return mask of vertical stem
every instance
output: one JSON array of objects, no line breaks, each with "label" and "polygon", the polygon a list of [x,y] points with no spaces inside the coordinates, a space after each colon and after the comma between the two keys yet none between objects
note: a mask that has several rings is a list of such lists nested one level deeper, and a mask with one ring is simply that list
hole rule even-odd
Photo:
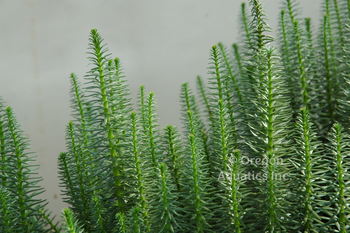
[{"label": "vertical stem", "polygon": [[0,146],[1,164],[1,171],[2,175],[1,186],[2,186],[6,187],[7,185],[6,168],[7,170],[6,161],[6,152],[5,141],[5,137],[4,120],[3,122],[4,117],[0,116]]},{"label": "vertical stem", "polygon": [[15,122],[14,121],[11,107],[9,107],[5,110],[7,110],[7,115],[9,128],[13,142],[17,163],[16,161],[17,168],[16,166],[17,172],[17,191],[19,208],[20,216],[20,221],[24,231],[29,233],[30,231],[30,227],[27,220],[27,207],[25,203],[25,199],[26,195],[24,184],[23,164],[22,157],[22,151],[20,145],[18,141]]},{"label": "vertical stem", "polygon": [[154,96],[154,92],[150,92],[148,102],[148,133],[150,150],[155,174],[157,174],[158,164],[156,156],[156,146],[154,140],[154,130],[153,117],[154,115],[153,110]]},{"label": "vertical stem", "polygon": [[[274,118],[274,104],[273,89],[274,89],[272,80],[273,78],[272,72],[271,53],[267,53],[268,76],[268,123],[267,121],[268,134],[267,132],[268,140],[267,153],[269,161],[272,161],[272,159],[275,159],[274,148],[274,124],[273,126]],[[273,178],[274,172],[274,164],[269,163],[269,224],[270,232],[274,232],[275,222],[275,195],[274,176]]]},{"label": "vertical stem", "polygon": [[141,208],[144,216],[145,222],[146,225],[148,230],[146,231],[150,231],[150,225],[148,213],[148,209],[146,203],[145,195],[144,190],[144,185],[142,177],[141,165],[140,156],[138,149],[137,127],[136,122],[136,114],[134,111],[131,113],[132,127],[132,132],[133,150],[135,161],[137,177],[138,186],[141,204]]},{"label": "vertical stem", "polygon": [[212,120],[212,111],[211,111],[209,103],[205,93],[204,87],[201,79],[200,76],[197,76],[197,79],[198,85],[200,89],[201,95],[203,99],[207,109],[208,115],[210,120]]},{"label": "vertical stem", "polygon": [[106,90],[103,64],[103,59],[101,51],[101,47],[100,43],[99,36],[96,29],[92,29],[91,33],[92,33],[94,47],[95,51],[96,59],[96,63],[98,68],[101,93],[105,118],[105,124],[108,134],[107,134],[110,151],[110,155],[112,163],[113,175],[115,178],[114,184],[115,184],[117,199],[117,206],[119,207],[120,211],[124,212],[124,208],[125,204],[123,198],[121,190],[121,171],[118,167],[117,160],[117,155],[115,147],[115,137],[112,128],[110,127],[111,123],[109,107],[107,95]]},{"label": "vertical stem", "polygon": [[246,12],[245,8],[245,4],[244,1],[241,5],[241,9],[242,19],[244,26],[245,31],[248,42],[249,47],[252,47],[251,36],[250,38],[249,28],[247,20]]},{"label": "vertical stem", "polygon": [[342,49],[344,46],[344,40],[343,35],[342,24],[339,10],[337,0],[334,0],[334,3],[337,17],[338,29],[341,45]]},{"label": "vertical stem", "polygon": [[[240,218],[238,206],[238,200],[239,202],[237,195],[238,185],[236,181],[239,174],[238,167],[238,162],[235,162],[232,169],[231,176],[231,200],[233,204],[234,224],[235,232],[237,233],[241,233],[240,222]],[[239,150],[235,150],[234,153],[235,161],[241,161],[241,154]]]},{"label": "vertical stem", "polygon": [[76,168],[77,168],[79,187],[83,209],[84,221],[87,232],[90,232],[89,217],[89,213],[88,209],[86,196],[85,191],[85,187],[83,179],[83,173],[81,165],[82,162],[80,158],[81,155],[78,154],[77,146],[75,140],[75,135],[73,127],[74,127],[72,121],[70,121],[68,126],[70,139],[71,144],[72,148],[72,152],[75,159]]},{"label": "vertical stem", "polygon": [[326,90],[327,94],[327,99],[329,111],[329,116],[332,121],[334,118],[333,99],[332,88],[332,84],[331,75],[329,58],[328,51],[327,29],[327,25],[328,17],[326,14],[324,17],[323,32],[324,38],[324,50],[325,54],[324,54],[326,74],[326,78],[327,86]]},{"label": "vertical stem", "polygon": [[171,228],[172,229],[170,216],[171,216],[169,212],[168,194],[167,189],[167,183],[165,171],[165,165],[166,164],[162,163],[160,165],[160,173],[162,188],[161,186],[162,194],[163,210],[163,214],[162,214],[165,218],[165,224],[163,230],[167,233],[171,232]]},{"label": "vertical stem", "polygon": [[174,133],[174,128],[170,125],[168,125],[166,129],[168,142],[169,142],[170,153],[173,166],[174,178],[177,189],[177,190],[180,194],[181,190],[181,185],[180,185],[178,160],[178,155],[176,155],[175,150],[175,145],[174,140],[173,142],[175,131]]},{"label": "vertical stem", "polygon": [[189,136],[190,148],[191,152],[192,166],[193,187],[193,192],[195,199],[195,220],[198,230],[198,232],[203,233],[204,233],[203,220],[202,210],[201,205],[202,201],[200,197],[201,197],[201,194],[199,184],[198,170],[197,159],[198,154],[196,146],[195,139],[193,120],[192,112],[188,110],[188,114],[190,123],[191,133]]},{"label": "vertical stem", "polygon": [[310,223],[312,213],[310,208],[312,203],[311,197],[312,195],[312,183],[311,162],[310,141],[309,135],[310,129],[309,120],[307,115],[308,113],[306,109],[302,109],[301,111],[303,136],[303,147],[305,163],[306,186],[305,193],[305,216],[304,218],[306,219],[305,226],[305,231],[310,232],[311,232],[312,228],[311,221]]},{"label": "vertical stem", "polygon": [[293,76],[293,72],[291,71],[290,62],[291,60],[290,55],[289,44],[288,44],[286,28],[285,21],[285,12],[283,9],[281,12],[281,13],[282,34],[283,34],[284,49],[286,57],[285,58],[285,64],[288,77],[289,86],[290,86],[291,105],[294,112],[296,109],[296,105],[295,94]]},{"label": "vertical stem", "polygon": [[298,21],[294,21],[294,27],[297,44],[298,61],[299,65],[299,70],[301,78],[302,94],[302,101],[303,107],[309,110],[309,102],[307,88],[307,84],[305,72],[303,55],[302,54],[302,48],[301,44],[299,31],[298,26]]},{"label": "vertical stem", "polygon": [[345,199],[344,193],[346,188],[343,178],[344,174],[343,173],[344,169],[343,169],[342,165],[344,162],[342,148],[342,137],[341,133],[342,130],[340,125],[336,123],[335,127],[336,137],[336,153],[337,173],[338,191],[339,189],[338,196],[338,203],[340,207],[339,216],[339,220],[338,220],[340,224],[341,230],[340,232],[344,233],[346,232],[346,228],[345,227],[348,219],[345,212],[346,204],[344,201]]}]

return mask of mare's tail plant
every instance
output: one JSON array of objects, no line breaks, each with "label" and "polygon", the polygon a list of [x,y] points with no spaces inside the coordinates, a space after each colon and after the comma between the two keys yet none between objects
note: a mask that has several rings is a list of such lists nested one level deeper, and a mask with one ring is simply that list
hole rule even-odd
[{"label": "mare's tail plant", "polygon": [[62,211],[63,223],[54,224],[45,206],[48,202],[35,198],[44,190],[37,185],[41,178],[34,178],[36,167],[28,163],[34,160],[12,111],[0,99],[0,232],[237,232],[349,232],[349,131],[350,121],[349,34],[350,2],[343,0],[323,0],[319,33],[314,34],[311,19],[301,19],[300,9],[294,0],[282,0],[276,47],[272,46],[273,40],[264,7],[260,0],[249,0],[250,14],[246,3],[242,3],[240,41],[228,47],[220,43],[211,47],[208,81],[197,76],[197,96],[188,83],[181,84],[180,99],[182,127],[168,126],[161,130],[158,123],[156,96],[154,92],[147,92],[144,85],[140,86],[137,108],[133,109],[130,95],[119,57],[113,59],[96,28],[91,30],[89,41],[89,60],[92,65],[82,83],[75,74],[70,74],[72,119],[66,126],[66,150],[58,156],[59,176],[61,183],[63,199],[69,206]]}]

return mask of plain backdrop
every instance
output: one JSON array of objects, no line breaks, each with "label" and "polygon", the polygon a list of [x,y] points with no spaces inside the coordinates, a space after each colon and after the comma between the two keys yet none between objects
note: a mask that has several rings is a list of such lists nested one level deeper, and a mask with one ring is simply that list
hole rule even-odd
[{"label": "plain backdrop", "polygon": [[[97,28],[112,54],[120,58],[127,78],[134,102],[141,84],[145,85],[147,91],[154,91],[158,102],[159,124],[163,127],[170,123],[180,127],[179,98],[181,84],[188,81],[194,90],[196,75],[206,78],[211,45],[221,42],[229,47],[238,40],[239,18],[241,6],[241,0],[89,0],[40,0],[14,1],[0,0],[0,94],[7,104],[12,106],[19,122],[31,141],[31,149],[37,152],[37,163],[41,166],[38,173],[45,179],[40,183],[47,191],[40,196],[51,202],[47,207],[59,216],[63,207],[68,206],[61,201],[57,167],[57,158],[60,152],[65,151],[65,127],[71,119],[69,97],[69,76],[71,72],[76,73],[82,82],[86,72],[91,68],[86,57],[90,28]],[[319,22],[321,0],[299,0],[303,12],[301,17],[311,17],[315,33]],[[271,28],[276,29],[282,0],[264,0]]]}]

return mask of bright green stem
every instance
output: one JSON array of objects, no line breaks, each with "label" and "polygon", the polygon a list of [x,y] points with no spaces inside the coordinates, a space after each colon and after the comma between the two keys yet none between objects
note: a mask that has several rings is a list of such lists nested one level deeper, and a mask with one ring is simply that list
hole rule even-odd
[{"label": "bright green stem", "polygon": [[193,189],[193,194],[195,198],[195,220],[198,230],[198,232],[203,233],[204,233],[204,228],[203,224],[204,218],[202,212],[201,204],[202,202],[200,193],[201,195],[199,184],[199,176],[198,172],[197,158],[198,154],[196,146],[195,139],[193,120],[192,112],[188,110],[188,114],[190,123],[191,133],[189,136],[190,148],[191,151],[192,165]]},{"label": "bright green stem", "polygon": [[244,72],[242,62],[241,57],[239,53],[238,45],[235,42],[232,46],[234,50],[234,54],[238,65],[239,72],[241,76],[242,78],[244,74]]},{"label": "bright green stem", "polygon": [[[312,35],[311,28],[311,19],[309,18],[305,18],[305,24],[308,38],[309,46],[309,50],[311,51],[310,56],[312,57],[316,56],[315,55],[313,47]],[[314,61],[312,61],[313,68],[314,67],[318,66],[317,65],[317,63],[315,59]],[[316,78],[317,75],[317,70],[315,68],[314,74]]]},{"label": "bright green stem", "polygon": [[[77,78],[75,74],[73,73],[72,72],[71,77],[72,81],[76,99],[78,104],[80,116],[80,126],[82,131],[83,137],[83,146],[86,148],[88,145],[89,144],[88,139],[86,128],[86,124],[85,113],[82,101],[81,100],[81,94],[79,91],[78,83],[77,82]],[[82,164],[83,168],[84,168],[86,177],[89,177],[90,175],[90,174],[87,168],[86,170],[84,164]],[[90,179],[88,179],[89,187],[92,187],[92,180]],[[90,156],[86,156],[86,158],[91,158]]]},{"label": "bright green stem", "polygon": [[248,41],[249,47],[252,47],[252,43],[249,31],[249,27],[246,14],[245,4],[244,1],[241,5],[242,22],[243,22],[244,27],[246,35]]},{"label": "bright green stem", "polygon": [[71,198],[72,198],[76,195],[74,190],[73,189],[73,185],[70,174],[68,167],[67,161],[66,160],[66,156],[67,156],[65,152],[61,152],[59,156],[59,160],[60,160],[63,166],[61,169],[63,169],[64,175],[63,177],[65,178],[67,183],[66,184],[67,188],[70,190]]},{"label": "bright green stem", "polygon": [[336,95],[338,92],[338,74],[337,62],[334,45],[333,40],[333,36],[331,24],[329,8],[329,0],[326,0],[326,5],[327,21],[327,25],[330,51],[331,52],[332,70],[335,82],[333,83],[335,92]]},{"label": "bright green stem", "polygon": [[338,6],[337,0],[334,0],[334,4],[336,12],[337,17],[338,29],[340,39],[341,43],[341,47],[344,47],[344,41],[343,34],[342,25],[341,18]]},{"label": "bright green stem", "polygon": [[126,233],[126,229],[127,227],[125,221],[125,217],[122,213],[118,213],[117,216],[118,221],[119,219],[119,225],[120,225],[119,229],[121,233]]},{"label": "bright green stem", "polygon": [[63,211],[63,216],[66,221],[67,227],[69,232],[72,233],[79,233],[78,229],[77,229],[72,215],[73,215],[70,209],[69,208],[65,208]]},{"label": "bright green stem", "polygon": [[153,120],[154,122],[153,116],[154,118],[154,106],[153,108],[154,102],[154,92],[150,92],[148,100],[148,130],[149,144],[152,160],[155,173],[156,174],[157,174],[158,162],[157,163],[156,152],[156,146],[154,140],[155,140],[154,135],[154,125]]},{"label": "bright green stem", "polygon": [[195,137],[192,133],[189,137],[191,150],[192,159],[193,179],[193,190],[195,198],[195,221],[200,233],[204,233],[203,223],[203,217],[201,208],[201,204],[202,200],[200,198],[200,189],[198,179],[198,171],[196,158],[197,154],[195,143]]},{"label": "bright green stem", "polygon": [[214,62],[215,70],[215,74],[217,83],[217,87],[216,88],[218,92],[218,100],[222,100],[223,102],[223,88],[222,79],[220,75],[219,64],[218,50],[216,45],[213,45],[212,48],[212,58]]},{"label": "bright green stem", "polygon": [[328,52],[328,48],[327,31],[327,25],[328,17],[326,14],[324,17],[323,32],[324,38],[323,36],[324,42],[324,54],[326,74],[326,78],[327,86],[326,90],[327,94],[327,99],[329,110],[329,115],[330,119],[334,119],[333,99],[332,86],[332,80],[330,68],[330,64]]},{"label": "bright green stem", "polygon": [[16,125],[13,119],[13,116],[11,107],[9,107],[5,110],[7,110],[7,115],[9,128],[13,142],[13,143],[15,150],[15,154],[17,161],[16,166],[17,164],[16,170],[17,168],[17,194],[19,207],[20,217],[20,221],[23,228],[22,230],[29,233],[30,231],[30,227],[27,220],[27,207],[25,203],[25,199],[26,195],[24,184],[23,164],[22,157],[22,152],[20,147],[20,143],[18,140],[16,129]]},{"label": "bright green stem", "polygon": [[39,212],[42,216],[47,222],[51,227],[51,229],[55,231],[56,233],[60,233],[60,230],[58,229],[57,228],[52,222],[49,218],[43,211],[39,209]]},{"label": "bright green stem", "polygon": [[258,37],[257,35],[257,42],[258,50],[259,52],[262,48],[264,44],[263,43],[263,36],[264,27],[262,19],[263,13],[262,11],[261,13],[261,4],[259,0],[254,0],[252,1],[253,5],[253,9],[255,10],[254,14],[255,13],[257,17],[256,18],[256,25]]},{"label": "bright green stem", "polygon": [[213,172],[210,156],[209,146],[208,139],[209,141],[207,134],[204,129],[202,129],[201,134],[201,138],[203,142],[203,146],[204,152],[206,156],[206,159],[209,165],[209,173],[212,178],[213,176]]},{"label": "bright green stem", "polygon": [[299,65],[299,70],[301,79],[302,95],[302,101],[303,107],[309,110],[309,103],[307,87],[307,83],[304,65],[304,59],[302,53],[302,46],[301,44],[299,30],[298,21],[294,21],[294,28],[297,44],[298,61]]},{"label": "bright green stem", "polygon": [[115,184],[117,199],[117,204],[120,210],[120,211],[124,212],[124,208],[125,204],[123,198],[121,188],[122,184],[121,183],[121,172],[118,167],[117,160],[117,153],[115,147],[115,137],[112,128],[110,127],[111,123],[110,114],[105,82],[104,73],[103,63],[102,50],[100,43],[99,36],[96,29],[91,30],[92,35],[95,52],[96,60],[96,64],[98,68],[100,83],[100,87],[105,117],[105,124],[108,134],[108,139],[113,170],[113,175],[115,178],[114,184]]},{"label": "bright green stem", "polygon": [[206,106],[209,117],[209,119],[212,119],[212,111],[211,111],[209,103],[207,98],[206,95],[204,88],[204,86],[202,80],[200,76],[197,76],[197,80],[199,88],[200,88],[201,96],[203,99]]},{"label": "bright green stem", "polygon": [[[191,105],[190,100],[189,92],[188,87],[188,83],[184,83],[183,85],[182,83],[183,91],[183,92],[185,96],[186,105],[187,111],[191,111],[193,112],[194,110]],[[208,147],[207,143],[208,143],[205,133],[205,131],[204,126],[201,130],[201,134],[203,141],[203,147],[206,157],[208,164],[210,164],[210,159]],[[209,107],[208,101],[205,95],[202,83],[199,76],[198,77],[198,84],[200,88],[204,100],[205,100],[207,107],[208,111],[210,111],[210,105]],[[213,125],[213,120],[212,116],[209,116],[209,118]],[[208,113],[211,114],[211,112]]]},{"label": "bright green stem", "polygon": [[[273,90],[274,89],[273,80],[274,75],[272,73],[272,59],[270,51],[267,55],[268,75],[268,97],[267,126],[268,131],[267,134],[268,143],[267,148],[268,161],[275,159],[274,148],[274,105],[275,100]],[[276,217],[275,208],[275,194],[274,179],[273,174],[274,176],[274,164],[270,163],[269,164],[269,219],[268,223],[270,232],[274,232],[274,228],[276,224],[275,215]]]},{"label": "bright green stem", "polygon": [[99,227],[99,232],[104,233],[106,233],[106,230],[105,232],[103,221],[101,207],[100,203],[100,199],[96,194],[94,197],[93,195],[94,206],[96,211],[95,215],[97,215],[97,221],[99,225],[100,229]]},{"label": "bright green stem", "polygon": [[344,180],[343,181],[344,172],[346,172],[343,167],[342,164],[344,164],[343,153],[342,149],[343,145],[342,136],[342,128],[339,123],[334,126],[334,127],[336,135],[336,156],[337,170],[338,196],[338,202],[340,209],[339,213],[338,220],[341,230],[340,232],[344,233],[346,232],[346,228],[345,227],[347,223],[348,219],[347,214],[346,216],[345,209],[347,208],[347,204],[345,201],[345,197],[344,192],[345,194],[346,186]]},{"label": "bright green stem", "polygon": [[[238,184],[237,183],[237,177],[239,177],[239,173],[238,166],[239,163],[235,162],[233,165],[231,175],[231,199],[233,208],[232,209],[234,217],[234,228],[236,233],[241,233],[239,209],[239,199],[237,196],[237,191],[239,188]],[[235,161],[241,161],[241,154],[239,150],[235,150],[234,153]]]},{"label": "bright green stem", "polygon": [[[238,96],[239,100],[239,101],[242,105],[243,99],[242,94],[235,77],[233,73],[232,68],[227,57],[224,47],[222,43],[218,43],[221,53],[225,62],[226,67],[228,71],[229,77],[233,84],[235,88],[235,90]],[[228,85],[227,86],[228,88]]]},{"label": "bright green stem", "polygon": [[175,144],[174,140],[175,134],[175,130],[173,126],[169,125],[166,128],[168,143],[170,149],[170,153],[173,169],[173,174],[175,182],[177,189],[178,192],[181,192],[180,178],[179,171],[179,166],[178,161],[179,157],[175,150]]},{"label": "bright green stem", "polygon": [[224,118],[226,113],[225,110],[224,104],[222,100],[219,100],[219,104],[218,102],[219,108],[219,113],[220,131],[221,151],[222,155],[223,167],[223,171],[225,172],[228,170],[227,163],[228,150],[227,146],[228,142],[227,141],[226,122]]},{"label": "bright green stem", "polygon": [[[121,64],[120,59],[116,57],[114,60],[115,71],[115,75],[117,78],[117,84],[115,85],[118,85],[118,96],[123,96],[123,88],[121,88],[121,82],[122,84],[121,77],[122,73],[121,68]],[[120,109],[121,109],[125,108],[123,107],[123,103],[121,101],[119,104]],[[125,115],[120,116],[123,118],[124,116]]]},{"label": "bright green stem", "polygon": [[79,93],[78,83],[77,82],[76,75],[73,73],[71,73],[71,78],[73,85],[74,90],[76,99],[78,104],[80,116],[81,122],[80,122],[81,124],[83,136],[84,146],[87,146],[88,144],[87,134],[86,129],[86,122],[84,114],[85,114],[83,106],[81,99],[81,93]]},{"label": "bright green stem", "polygon": [[145,223],[148,229],[148,232],[150,229],[150,225],[148,213],[148,208],[146,202],[145,194],[144,189],[144,183],[142,177],[141,165],[140,156],[138,150],[137,126],[136,123],[136,114],[134,111],[131,113],[132,127],[132,134],[133,150],[135,161],[136,170],[139,193],[140,197],[141,207],[145,221]]},{"label": "bright green stem", "polygon": [[[112,81],[113,75],[112,70],[114,63],[114,61],[112,60],[108,60],[108,69],[109,83],[113,82]],[[115,107],[113,104],[110,108],[111,112],[110,110],[110,114],[115,114]],[[109,98],[112,99],[113,99],[113,95],[116,94],[112,91],[110,91],[109,94]]]},{"label": "bright green stem", "polygon": [[287,5],[291,21],[292,22],[296,21],[295,20],[291,4],[291,1],[289,0],[287,0]]},{"label": "bright green stem", "polygon": [[6,173],[5,173],[7,168],[6,163],[6,154],[5,149],[6,151],[5,142],[5,133],[4,126],[3,117],[0,116],[0,148],[1,164],[1,168],[2,178],[1,185],[6,187],[7,185],[7,180]]},{"label": "bright green stem", "polygon": [[[85,220],[84,218],[84,223],[88,223],[89,221],[89,212],[87,200],[85,192],[85,185],[83,175],[82,166],[81,155],[78,154],[78,149],[76,143],[75,135],[74,130],[74,126],[71,120],[69,123],[69,132],[72,149],[72,152],[75,159],[75,162],[77,170],[77,175],[78,177],[80,194],[83,207],[83,213]],[[90,228],[89,224],[84,224],[86,228],[87,231],[90,232]]]},{"label": "bright green stem", "polygon": [[140,224],[139,214],[140,210],[139,207],[134,207],[133,210],[133,219],[134,233],[141,233]]},{"label": "bright green stem", "polygon": [[285,60],[286,72],[288,75],[288,80],[290,88],[291,104],[291,105],[293,108],[294,111],[296,107],[296,105],[295,94],[293,76],[293,72],[291,71],[290,62],[291,60],[289,46],[287,36],[285,20],[285,12],[283,9],[281,12],[281,22],[283,38],[285,57]]},{"label": "bright green stem", "polygon": [[312,232],[311,217],[312,219],[312,199],[312,195],[313,191],[312,186],[312,182],[311,161],[311,156],[312,150],[310,147],[310,141],[311,139],[309,134],[310,132],[310,120],[308,115],[308,111],[302,107],[301,111],[302,127],[303,136],[302,134],[303,140],[303,148],[305,164],[305,179],[306,183],[304,199],[305,201],[305,215],[304,219],[306,219],[305,225],[304,225],[306,233],[307,232]]},{"label": "bright green stem", "polygon": [[9,195],[5,189],[4,187],[0,187],[0,193],[1,209],[1,213],[0,211],[3,220],[4,226],[3,226],[6,232],[7,233],[11,233],[12,231],[10,225],[11,227],[10,216],[10,211],[11,211],[8,205],[9,204],[11,204],[7,201],[9,201]]},{"label": "bright green stem", "polygon": [[350,19],[350,0],[347,0],[348,14],[348,19]]},{"label": "bright green stem", "polygon": [[162,198],[163,208],[162,213],[163,211],[162,217],[163,215],[165,219],[162,221],[164,221],[163,232],[169,233],[170,232],[171,232],[172,227],[169,210],[168,195],[167,187],[166,172],[165,164],[161,162],[160,166],[160,170],[161,182],[162,186],[161,188]]},{"label": "bright green stem", "polygon": [[141,104],[140,102],[141,106],[141,118],[143,126],[144,131],[146,134],[147,130],[147,126],[146,113],[145,96],[145,90],[144,85],[141,85],[140,88],[140,98]]}]

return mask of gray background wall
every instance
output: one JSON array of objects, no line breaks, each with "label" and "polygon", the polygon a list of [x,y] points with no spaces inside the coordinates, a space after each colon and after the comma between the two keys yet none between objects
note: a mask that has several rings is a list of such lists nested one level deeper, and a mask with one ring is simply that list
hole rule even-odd
[{"label": "gray background wall", "polygon": [[[238,23],[241,0],[127,0],[82,1],[64,0],[44,0],[12,1],[0,0],[0,95],[14,110],[20,123],[32,142],[32,150],[37,152],[37,161],[41,166],[39,173],[45,179],[40,183],[47,190],[42,196],[50,201],[48,208],[60,216],[61,209],[66,206],[61,200],[56,168],[58,154],[65,150],[65,128],[70,119],[69,96],[69,74],[74,71],[81,80],[83,76],[91,67],[86,57],[88,38],[91,28],[97,28],[113,54],[121,59],[134,99],[141,84],[146,86],[147,91],[154,91],[158,100],[160,125],[174,124],[180,127],[179,100],[180,85],[187,81],[194,88],[196,76],[208,77],[207,72],[211,46],[220,41],[228,46],[237,41]],[[311,17],[313,23],[318,22],[321,0],[299,0],[303,12],[302,17]],[[264,0],[271,25],[275,30],[282,0]]]}]

